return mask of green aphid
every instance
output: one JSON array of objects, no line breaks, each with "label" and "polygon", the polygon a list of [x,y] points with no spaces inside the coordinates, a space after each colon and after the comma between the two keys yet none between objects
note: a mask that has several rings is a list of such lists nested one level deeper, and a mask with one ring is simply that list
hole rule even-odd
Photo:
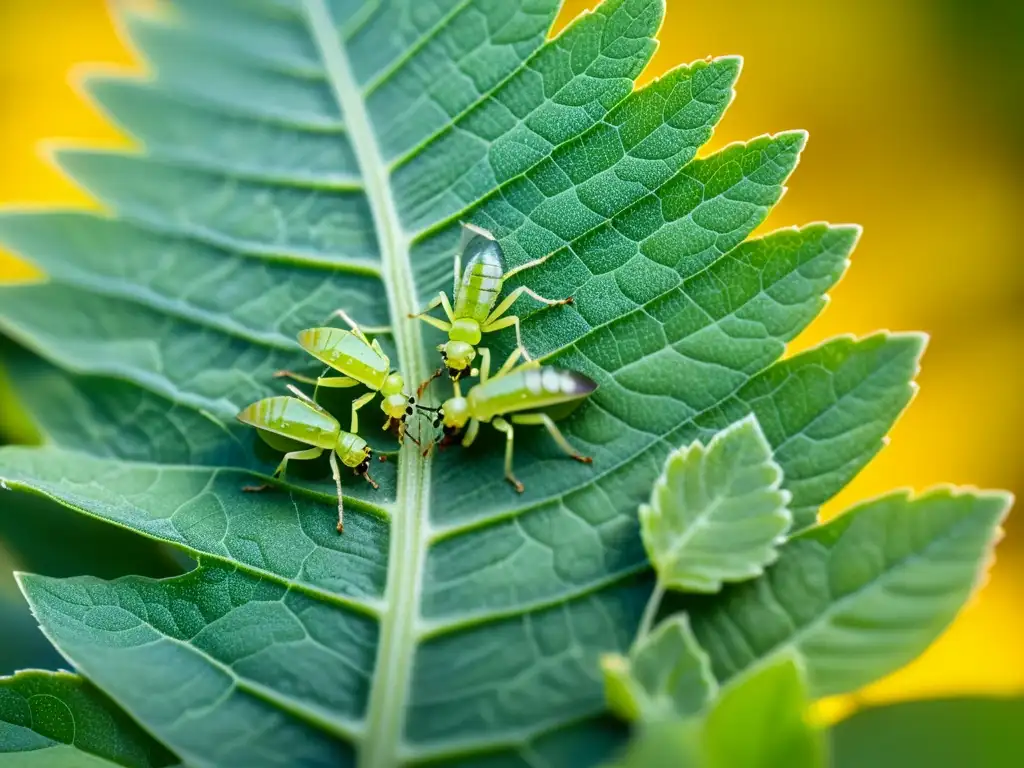
[{"label": "green aphid", "polygon": [[[454,261],[454,309],[443,291],[419,314],[409,316],[419,318],[448,334],[448,341],[438,347],[451,379],[456,382],[469,372],[477,353],[476,348],[483,334],[514,326],[519,349],[526,360],[531,359],[522,341],[519,316],[505,316],[518,298],[525,294],[548,306],[572,303],[573,299],[551,300],[541,296],[526,286],[519,286],[495,307],[506,279],[522,271],[543,264],[552,254],[506,271],[501,246],[488,230],[463,222],[463,239]],[[439,306],[443,307],[448,322],[427,314]],[[431,380],[443,373],[443,368],[435,372]],[[429,380],[419,387],[421,393]],[[462,261],[467,263],[463,272]]]},{"label": "green aphid", "polygon": [[466,396],[462,395],[458,381],[454,382],[455,394],[438,409],[419,407],[435,413],[434,427],[443,426],[446,441],[469,424],[461,443],[466,448],[476,440],[481,422],[489,422],[506,436],[505,477],[520,494],[525,488],[513,473],[513,425],[543,425],[558,445],[566,454],[583,463],[592,463],[591,457],[580,455],[566,439],[545,409],[580,401],[590,395],[597,387],[597,383],[582,374],[549,366],[542,366],[535,360],[513,369],[519,357],[519,350],[513,353],[494,377],[489,377],[490,359],[489,349],[481,349],[480,382],[472,387]]},{"label": "green aphid", "polygon": [[[387,417],[383,429],[388,430],[397,422],[399,440],[404,437],[407,416],[412,415],[416,399],[404,393],[404,380],[400,374],[390,368],[390,361],[376,340],[370,341],[363,330],[345,313],[340,310],[335,313],[351,327],[351,331],[330,327],[317,327],[301,331],[297,338],[301,347],[315,358],[343,375],[339,376],[313,378],[286,371],[275,372],[275,377],[287,377],[319,387],[344,388],[363,385],[372,390],[352,402],[351,433],[358,433],[358,410],[371,401],[379,391],[382,396],[381,409]],[[390,330],[386,328],[365,329],[371,332],[382,332]]]},{"label": "green aphid", "polygon": [[[333,416],[296,388],[289,384],[289,388],[296,396],[277,396],[264,399],[250,405],[238,414],[238,420],[256,428],[261,438],[271,447],[286,453],[274,473],[275,478],[283,479],[289,460],[310,460],[318,458],[325,450],[330,452],[329,460],[338,495],[338,532],[343,533],[343,500],[338,459],[377,489],[378,485],[370,476],[368,472],[373,451],[362,438],[351,432],[343,431]],[[269,488],[265,485],[243,488],[249,492],[258,492]]]}]

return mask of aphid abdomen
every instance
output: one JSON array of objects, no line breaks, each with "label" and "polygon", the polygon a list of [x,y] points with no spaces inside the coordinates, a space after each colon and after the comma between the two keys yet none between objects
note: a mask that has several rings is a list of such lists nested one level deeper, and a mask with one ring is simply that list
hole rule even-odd
[{"label": "aphid abdomen", "polygon": [[257,433],[262,440],[274,450],[284,453],[295,451],[308,447],[305,443],[273,433],[263,429],[258,429]]},{"label": "aphid abdomen", "polygon": [[489,421],[493,416],[525,411],[539,410],[555,405],[585,398],[596,389],[597,383],[582,374],[549,366],[538,368],[519,369],[476,386],[469,392],[468,398],[472,415],[482,421]]},{"label": "aphid abdomen", "polygon": [[466,260],[462,278],[455,299],[454,313],[456,318],[470,318],[481,324],[486,320],[501,293],[505,268],[500,244],[479,234],[470,240],[464,253]]},{"label": "aphid abdomen", "polygon": [[[327,413],[312,406],[296,398],[288,396],[277,396],[258,401],[244,409],[237,417],[240,421],[263,431],[307,445],[331,449],[336,444],[340,428],[336,420]],[[268,439],[268,444],[275,445]]]},{"label": "aphid abdomen", "polygon": [[303,349],[320,361],[346,376],[356,380],[373,390],[380,390],[390,370],[390,360],[380,354],[356,335],[346,330],[328,327],[309,328],[299,333],[298,340]]}]

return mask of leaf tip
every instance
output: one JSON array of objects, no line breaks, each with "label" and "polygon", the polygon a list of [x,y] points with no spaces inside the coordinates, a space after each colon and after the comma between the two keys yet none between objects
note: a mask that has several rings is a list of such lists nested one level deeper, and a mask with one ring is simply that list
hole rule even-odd
[{"label": "leaf tip", "polygon": [[809,132],[804,129],[794,129],[785,131],[775,134],[772,138],[777,141],[790,145],[797,154],[801,153],[806,146],[809,136]]}]

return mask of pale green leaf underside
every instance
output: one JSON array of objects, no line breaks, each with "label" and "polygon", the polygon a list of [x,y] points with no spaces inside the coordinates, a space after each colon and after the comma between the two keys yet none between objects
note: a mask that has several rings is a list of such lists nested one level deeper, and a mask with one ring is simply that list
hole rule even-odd
[{"label": "pale green leaf underside", "polygon": [[[12,361],[13,386],[47,438],[45,448],[0,451],[0,474],[10,486],[50,495],[75,509],[174,544],[201,561],[195,572],[173,580],[23,580],[38,617],[65,655],[189,765],[386,765],[427,760],[474,765],[596,764],[618,738],[604,729],[599,654],[627,648],[650,587],[635,514],[670,451],[756,413],[802,526],[880,449],[884,434],[909,400],[923,340],[910,334],[840,340],[779,363],[785,345],[813,319],[845,267],[858,230],[817,224],[743,242],[778,200],[806,138],[799,132],[764,137],[694,160],[729,102],[740,63],[728,58],[681,67],[641,90],[630,91],[650,57],[663,10],[661,0],[610,0],[545,45],[557,0],[177,1],[177,21],[127,18],[127,28],[156,73],[152,81],[93,78],[88,87],[100,105],[147,148],[145,154],[63,151],[60,163],[115,214],[7,213],[0,219],[0,240],[44,268],[49,284],[3,290],[0,328],[35,354]],[[404,316],[448,284],[460,218],[492,228],[513,264],[557,250],[547,265],[524,276],[543,295],[576,297],[574,306],[544,312],[524,301],[518,309],[531,351],[596,378],[601,388],[563,427],[569,439],[595,458],[591,468],[565,461],[543,435],[525,429],[517,437],[517,471],[528,483],[520,498],[501,479],[499,450],[489,434],[472,454],[453,450],[427,463],[412,450],[377,468],[381,491],[346,482],[346,534],[333,533],[331,484],[317,468],[296,472],[283,493],[248,497],[238,488],[274,464],[232,420],[237,408],[274,390],[273,370],[304,365],[293,335],[341,306],[367,325],[392,322],[398,333],[384,343],[410,381],[420,380],[437,364],[429,342]]]},{"label": "pale green leaf underside", "polygon": [[720,431],[706,446],[698,442],[676,450],[669,457],[651,495],[650,503],[640,506],[641,535],[660,582],[667,588],[696,592],[716,592],[724,581],[740,581],[762,574],[764,566],[774,561],[792,519],[786,505],[790,495],[781,488],[782,470],[772,459],[772,449],[752,415]]},{"label": "pale green leaf underside", "polygon": [[723,683],[748,674],[781,655],[794,654],[805,666],[811,695],[815,698],[850,691],[907,663],[921,653],[946,628],[982,578],[1001,524],[1012,501],[1009,494],[939,489],[917,496],[897,492],[859,505],[826,524],[794,538],[781,549],[779,560],[758,579],[729,587],[717,597],[687,597],[684,606],[700,644],[710,656],[717,679]]},{"label": "pale green leaf underside", "polygon": [[806,718],[810,701],[801,666],[793,657],[782,655],[743,680],[725,689],[703,724],[702,741],[706,768],[731,768],[738,765],[747,768],[823,768],[827,765],[823,733],[810,725]]},{"label": "pale green leaf underside", "polygon": [[725,689],[704,714],[661,718],[643,722],[634,728],[634,735],[622,758],[607,768],[769,768],[823,768],[826,764],[823,734],[808,724],[806,717],[809,700],[800,665],[791,657],[781,656],[740,682]]},{"label": "pale green leaf underside", "polygon": [[602,665],[609,708],[616,714],[628,720],[654,721],[662,719],[684,718],[700,714],[718,693],[718,686],[713,676],[708,656],[698,645],[685,615],[676,615],[664,621],[646,636],[639,638],[630,650],[628,658],[617,654],[602,657]]},{"label": "pale green leaf underside", "polygon": [[6,679],[0,690],[0,765],[21,768],[111,768],[116,765],[134,768],[163,768],[177,763],[175,758],[157,745],[111,702],[94,688],[77,676],[63,672],[24,671]]}]

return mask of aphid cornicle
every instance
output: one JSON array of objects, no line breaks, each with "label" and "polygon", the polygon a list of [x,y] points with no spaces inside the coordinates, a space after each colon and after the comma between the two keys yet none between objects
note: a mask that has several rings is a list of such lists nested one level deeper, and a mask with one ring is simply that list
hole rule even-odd
[{"label": "aphid cornicle", "polygon": [[[372,450],[363,439],[354,433],[343,431],[334,417],[294,387],[288,387],[296,396],[279,396],[263,399],[242,410],[237,416],[238,420],[256,428],[261,438],[271,447],[286,453],[274,473],[274,478],[283,478],[290,460],[310,460],[318,458],[325,450],[330,452],[329,459],[338,494],[338,532],[343,532],[344,525],[341,480],[337,459],[361,476],[376,489],[378,485],[368,474]],[[267,485],[243,489],[252,492],[265,490]]]},{"label": "aphid cornicle", "polygon": [[514,368],[519,356],[518,351],[513,353],[494,377],[489,377],[490,357],[488,349],[481,349],[480,381],[463,397],[458,380],[454,384],[455,394],[436,409],[420,407],[435,413],[434,427],[443,425],[445,437],[450,437],[469,424],[461,443],[465,447],[471,445],[478,435],[480,423],[489,422],[506,436],[505,478],[521,493],[525,487],[513,474],[513,424],[544,426],[561,449],[571,457],[583,463],[591,463],[592,459],[578,453],[566,439],[545,409],[587,398],[597,387],[596,382],[581,374],[549,366],[541,366],[536,360]]},{"label": "aphid cornicle", "polygon": [[400,374],[390,368],[390,361],[376,340],[370,341],[363,330],[341,310],[335,313],[351,327],[351,331],[330,327],[319,327],[302,330],[297,337],[301,347],[314,357],[344,375],[313,378],[286,371],[278,371],[274,377],[287,377],[319,387],[346,388],[362,384],[371,390],[352,402],[351,433],[358,433],[358,410],[371,401],[378,391],[382,396],[381,409],[387,417],[383,430],[391,429],[392,422],[397,422],[399,439],[403,439],[407,417],[412,415],[416,399],[404,393],[404,381]]},{"label": "aphid cornicle", "polygon": [[[418,315],[410,315],[448,333],[448,341],[438,346],[444,365],[453,381],[457,381],[469,372],[477,353],[476,348],[483,334],[514,326],[518,348],[525,359],[531,359],[522,341],[519,316],[505,315],[523,294],[549,306],[572,303],[572,298],[553,300],[541,296],[526,286],[519,286],[495,307],[505,281],[517,273],[545,262],[552,254],[523,264],[511,270],[506,270],[501,246],[489,231],[464,222],[462,242],[456,253],[454,267],[454,309],[443,291]],[[447,317],[447,321],[427,314],[438,307],[442,307]],[[443,368],[435,372],[431,380],[441,374]]]}]

